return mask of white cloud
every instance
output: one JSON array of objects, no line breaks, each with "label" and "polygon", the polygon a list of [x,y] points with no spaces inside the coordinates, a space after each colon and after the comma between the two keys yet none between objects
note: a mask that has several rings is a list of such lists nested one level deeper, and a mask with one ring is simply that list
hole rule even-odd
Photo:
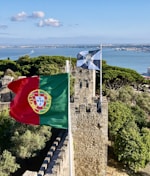
[{"label": "white cloud", "polygon": [[50,26],[57,27],[61,26],[61,23],[59,22],[60,21],[52,18],[48,18],[50,19],[46,19],[40,20],[40,22],[38,24],[39,27]]},{"label": "white cloud", "polygon": [[[11,21],[19,21],[17,22],[28,20],[26,19],[30,19],[33,18],[31,19],[43,18],[45,15],[45,13],[41,11],[33,11],[31,15],[29,15],[23,11],[19,13],[18,14],[11,17]],[[37,24],[38,27],[43,27],[48,26],[57,27],[61,26],[61,24],[59,20],[52,18],[48,18],[46,19],[41,19]]]},{"label": "white cloud", "polygon": [[17,15],[11,17],[11,20],[14,21],[23,21],[27,18],[27,14],[23,11],[22,12],[17,14]]},{"label": "white cloud", "polygon": [[43,18],[45,16],[44,12],[40,11],[36,11],[32,12],[32,14],[31,15],[27,15],[27,13],[26,13],[23,11],[19,13],[18,14],[11,17],[11,21],[23,21],[27,19],[28,18]]},{"label": "white cloud", "polygon": [[5,29],[9,26],[6,25],[0,25],[0,29]]},{"label": "white cloud", "polygon": [[29,17],[34,18],[43,18],[45,16],[44,12],[40,11],[35,11],[31,13],[33,14]]}]

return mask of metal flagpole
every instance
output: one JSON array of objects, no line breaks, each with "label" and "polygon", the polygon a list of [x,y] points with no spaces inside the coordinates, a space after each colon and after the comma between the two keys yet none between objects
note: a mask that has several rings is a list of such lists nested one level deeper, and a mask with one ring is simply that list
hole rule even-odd
[{"label": "metal flagpole", "polygon": [[[69,145],[69,176],[74,176],[73,157],[73,144],[72,133],[71,129],[72,130],[71,118],[70,109],[70,74],[69,74],[68,89],[68,129]],[[66,72],[69,73],[70,73],[70,71],[69,60],[66,60]]]},{"label": "metal flagpole", "polygon": [[101,108],[102,106],[102,45],[101,43],[100,50],[100,98]]}]

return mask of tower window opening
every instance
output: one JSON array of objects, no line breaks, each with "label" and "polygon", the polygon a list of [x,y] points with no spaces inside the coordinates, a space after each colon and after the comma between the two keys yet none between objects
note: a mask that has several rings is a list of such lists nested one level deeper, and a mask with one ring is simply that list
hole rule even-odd
[{"label": "tower window opening", "polygon": [[86,81],[86,88],[90,87],[89,86],[89,83],[87,79]]},{"label": "tower window opening", "polygon": [[80,80],[79,86],[80,84],[80,88],[82,88],[82,82]]}]

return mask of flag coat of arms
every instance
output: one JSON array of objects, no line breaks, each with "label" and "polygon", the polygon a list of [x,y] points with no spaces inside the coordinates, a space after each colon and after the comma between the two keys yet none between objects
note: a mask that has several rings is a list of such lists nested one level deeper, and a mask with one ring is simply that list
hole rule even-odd
[{"label": "flag coat of arms", "polygon": [[85,69],[98,70],[100,70],[100,49],[96,49],[98,50],[86,51],[82,51],[77,54],[77,62],[76,66],[78,67],[81,67]]},{"label": "flag coat of arms", "polygon": [[30,77],[19,79],[8,84],[8,88],[12,90],[15,94],[15,98],[11,101],[10,106],[10,114],[13,118],[19,122],[27,124],[38,125],[48,125],[56,128],[60,128],[67,129],[68,127],[68,77],[68,73],[62,73],[64,74],[60,74],[48,76],[40,76]]}]

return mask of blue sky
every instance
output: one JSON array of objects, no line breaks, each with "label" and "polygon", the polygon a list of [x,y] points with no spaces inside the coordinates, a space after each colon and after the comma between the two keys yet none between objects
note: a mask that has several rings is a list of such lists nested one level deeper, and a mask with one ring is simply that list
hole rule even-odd
[{"label": "blue sky", "polygon": [[87,0],[73,0],[75,1],[67,0],[7,0],[1,1],[0,10],[0,44],[31,44],[38,43],[45,44],[97,44],[101,43],[105,44],[112,43],[135,43],[139,44],[146,43],[150,44],[150,0]]}]

